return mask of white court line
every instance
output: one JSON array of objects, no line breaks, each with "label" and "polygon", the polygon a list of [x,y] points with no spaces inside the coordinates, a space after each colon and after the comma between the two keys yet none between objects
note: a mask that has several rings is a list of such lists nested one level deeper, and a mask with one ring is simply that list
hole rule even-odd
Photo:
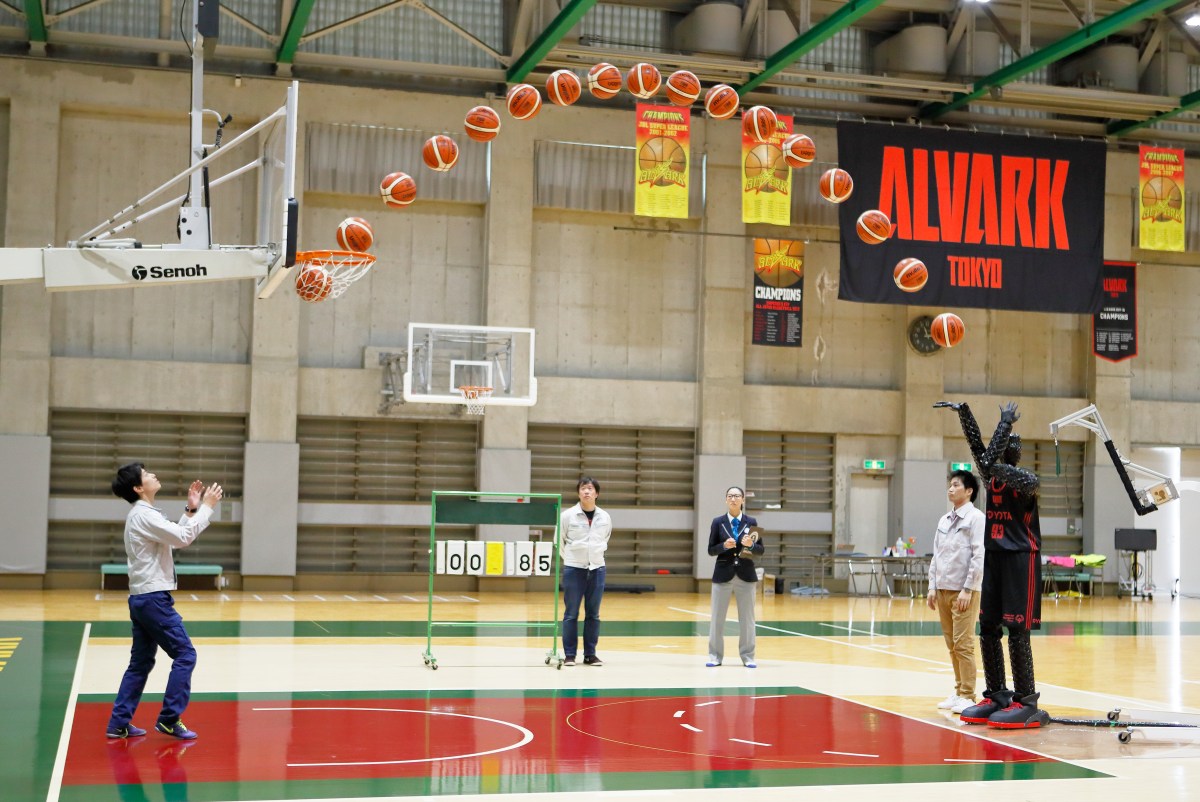
[{"label": "white court line", "polygon": [[855,753],[825,750],[823,753],[832,755],[847,756],[874,758],[879,758],[878,754]]},{"label": "white court line", "polygon": [[752,741],[735,738],[728,739],[732,742],[736,742],[751,745],[769,747],[773,744]]},{"label": "white court line", "polygon": [[318,600],[323,602],[327,600],[326,599],[318,594],[314,594],[314,597]]},{"label": "white court line", "polygon": [[829,627],[830,628],[844,630],[848,632],[868,635],[872,637],[889,637],[889,636],[867,630],[863,630],[852,627],[832,624],[825,622],[817,622],[819,626]]},{"label": "white court line", "polygon": [[257,601],[262,602],[263,600],[261,596],[257,594],[253,594],[253,598]]},{"label": "white court line", "polygon": [[414,602],[420,601],[416,598],[408,595],[404,595],[403,598],[406,600]]},{"label": "white court line", "polygon": [[358,600],[356,598],[352,596],[347,594],[343,594],[343,598],[344,598],[353,602],[357,602]]},{"label": "white court line", "polygon": [[474,603],[478,603],[478,599],[477,599],[467,596],[463,595],[465,596],[461,596],[461,598]]},{"label": "white court line", "polygon": [[700,703],[695,705],[697,708],[711,705],[720,704],[722,700],[714,700],[708,702]]},{"label": "white court line", "polygon": [[685,713],[685,711],[683,710],[677,710],[673,715],[674,718],[678,718],[682,717]]},{"label": "white court line", "polygon": [[681,724],[682,727],[691,731],[698,733],[702,733],[704,731],[691,725],[684,723],[686,724]]},{"label": "white court line", "polygon": [[231,601],[230,597],[227,594],[223,593],[219,595],[222,601]]},{"label": "white court line", "polygon": [[649,648],[668,649],[678,648],[677,646],[673,645],[658,644],[654,644]]},{"label": "white court line", "polygon": [[760,699],[781,698],[786,698],[788,695],[765,695],[761,696],[752,696],[751,699],[756,700]]},{"label": "white court line", "polygon": [[290,602],[294,602],[295,600],[294,598],[287,594],[283,594],[283,598],[288,601]]},{"label": "white court line", "polygon": [[319,628],[329,634],[331,634],[329,630],[316,621],[312,621],[311,623],[312,623]]},{"label": "white court line", "polygon": [[390,600],[389,599],[383,596],[377,594],[373,596],[375,599],[386,602]]},{"label": "white court line", "polygon": [[980,759],[976,760],[964,759],[944,758],[943,762],[973,763],[1003,763],[1006,761],[991,759]]},{"label": "white court line", "polygon": [[90,621],[84,627],[79,654],[65,710],[63,726],[47,793],[47,802],[57,802],[60,794],[69,739],[73,726],[73,720],[83,672],[86,649],[90,633]]},{"label": "white court line", "polygon": [[195,601],[199,601],[199,598],[194,594],[190,594],[192,600]]},{"label": "white court line", "polygon": [[434,595],[433,598],[434,600],[444,602],[448,601],[449,600],[443,597]]}]

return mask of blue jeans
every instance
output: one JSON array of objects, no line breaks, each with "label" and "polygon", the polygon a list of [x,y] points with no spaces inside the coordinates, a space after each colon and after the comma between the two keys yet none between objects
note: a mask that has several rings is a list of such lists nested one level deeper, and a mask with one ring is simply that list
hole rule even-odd
[{"label": "blue jeans", "polygon": [[590,570],[568,566],[562,566],[562,581],[565,599],[562,639],[565,656],[572,659],[577,655],[579,610],[582,601],[585,611],[584,636],[584,656],[595,656],[600,627],[599,612],[605,584],[605,566]]},{"label": "blue jeans", "polygon": [[155,664],[156,651],[160,647],[173,660],[158,720],[173,725],[181,716],[189,701],[191,677],[196,661],[196,652],[184,627],[182,619],[176,611],[171,593],[166,590],[148,593],[131,595],[128,601],[132,626],[132,643],[130,663],[123,677],[109,722],[109,729],[119,729],[129,724],[140,701],[148,677]]}]

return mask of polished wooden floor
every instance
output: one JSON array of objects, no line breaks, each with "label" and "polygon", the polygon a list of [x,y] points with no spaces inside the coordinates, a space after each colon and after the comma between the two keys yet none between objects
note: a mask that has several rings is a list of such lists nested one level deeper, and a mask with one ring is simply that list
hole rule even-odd
[{"label": "polished wooden floor", "polygon": [[[1200,799],[1200,729],[1136,729],[1126,744],[1117,739],[1119,728],[1051,725],[1039,730],[1003,732],[961,724],[935,705],[953,690],[949,664],[935,618],[919,598],[776,596],[759,600],[758,670],[737,665],[735,626],[728,626],[727,652],[734,664],[705,669],[708,598],[697,594],[607,594],[600,648],[604,667],[546,668],[543,659],[553,644],[551,631],[436,629],[433,644],[437,672],[422,665],[428,601],[420,594],[179,592],[175,598],[201,654],[192,689],[199,700],[251,694],[360,694],[383,691],[412,695],[444,692],[561,694],[577,688],[615,696],[627,688],[652,696],[654,689],[692,689],[696,694],[761,689],[799,688],[945,730],[966,730],[972,738],[1029,752],[1079,769],[1061,776],[996,774],[974,778],[905,774],[834,785],[797,781],[813,798],[959,800],[969,793],[1003,794],[1003,798],[1076,800],[1101,796]],[[1043,600],[1044,627],[1033,640],[1042,707],[1058,718],[1102,719],[1113,709],[1173,711],[1200,715],[1200,601],[1159,595],[1154,600],[1102,598]],[[77,622],[89,625],[70,695],[81,721],[94,721],[114,692],[128,655],[125,596],[122,592],[0,592],[1,640],[38,622]],[[555,602],[547,595],[495,594],[480,596],[446,594],[433,604],[435,621],[552,621]],[[727,793],[731,785],[751,799],[795,799],[797,787],[757,787],[752,766],[737,781],[701,779],[686,787],[584,786],[572,798],[605,799],[613,796],[655,798]],[[58,754],[53,766],[35,759],[34,773],[52,771],[47,799],[99,798],[71,784],[102,733],[52,733]],[[117,779],[113,799],[267,799],[266,786],[210,785],[168,782],[165,768],[136,797]],[[375,786],[331,781],[310,798],[411,798],[408,792],[380,794]],[[209,723],[191,757],[163,752],[174,768],[199,763],[206,743],[226,736]],[[0,688],[11,705],[24,703],[8,681],[22,655],[19,647],[0,669]],[[786,738],[821,732],[836,722],[790,718]],[[167,661],[162,658],[151,679],[147,700],[165,686]],[[152,725],[155,705],[146,701],[135,722]],[[0,771],[11,789],[14,771],[29,773],[28,765]],[[897,730],[926,741],[933,730]],[[504,785],[478,789],[485,795],[505,794]],[[172,743],[155,735],[148,752]],[[605,773],[602,759],[590,771]]]}]

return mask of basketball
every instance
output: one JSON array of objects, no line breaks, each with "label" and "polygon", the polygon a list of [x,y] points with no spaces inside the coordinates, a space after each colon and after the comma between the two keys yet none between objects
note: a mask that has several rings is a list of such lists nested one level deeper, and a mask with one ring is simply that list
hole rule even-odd
[{"label": "basketball", "polygon": [[654,96],[660,89],[662,80],[659,70],[652,64],[641,62],[633,66],[628,73],[626,85],[629,91],[638,98],[648,99]]},{"label": "basketball", "polygon": [[672,104],[680,106],[689,106],[696,101],[700,94],[701,84],[696,75],[688,70],[678,70],[670,75],[666,81],[665,90],[667,98]]},{"label": "basketball", "polygon": [[[675,140],[669,137],[656,137],[649,140],[638,150],[638,165],[640,170],[653,172],[660,169],[662,165],[669,165],[668,170],[673,174],[685,173],[687,166],[686,155],[681,145]],[[652,186],[666,186],[677,183],[672,174],[658,175],[651,183]]]},{"label": "basketball", "polygon": [[1142,189],[1140,199],[1143,215],[1153,209],[1153,219],[1160,222],[1170,220],[1170,216],[1163,214],[1161,208],[1154,209],[1162,204],[1173,210],[1178,210],[1183,205],[1183,195],[1178,185],[1169,178],[1158,176],[1149,179]]},{"label": "basketball", "polygon": [[528,84],[517,84],[509,89],[507,95],[507,104],[509,113],[514,119],[521,120],[531,119],[539,113],[542,102],[540,94],[536,88]]},{"label": "basketball", "polygon": [[724,84],[717,84],[709,89],[705,95],[705,108],[709,115],[716,119],[728,119],[736,113],[740,104],[740,99],[736,91],[731,86]]},{"label": "basketball", "polygon": [[455,141],[448,136],[439,134],[428,139],[423,146],[422,153],[423,160],[428,167],[434,171],[443,172],[449,171],[457,161],[459,153],[459,149]]},{"label": "basketball", "polygon": [[857,220],[856,230],[859,237],[863,242],[872,245],[877,245],[887,240],[891,235],[891,223],[886,214],[878,210],[869,210],[862,213]]},{"label": "basketball", "polygon": [[803,168],[810,164],[815,158],[815,146],[813,142],[808,136],[801,134],[789,136],[783,143],[782,148],[785,160],[790,167],[797,168]]},{"label": "basketball", "polygon": [[853,190],[853,180],[848,172],[840,168],[831,168],[822,174],[819,183],[819,191],[823,198],[834,203],[840,203],[849,198]]},{"label": "basketball", "polygon": [[777,117],[770,108],[763,106],[754,106],[744,112],[743,117],[743,133],[755,142],[764,143],[769,142],[776,131],[778,122]]},{"label": "basketball", "polygon": [[296,291],[300,298],[307,302],[320,302],[328,297],[333,287],[333,278],[321,268],[311,267],[305,267],[297,275],[295,283]]},{"label": "basketball", "polygon": [[573,104],[579,99],[582,89],[580,81],[574,72],[563,68],[552,73],[547,80],[546,91],[547,97],[553,104],[561,106],[568,106]]},{"label": "basketball", "polygon": [[925,264],[919,259],[912,257],[908,257],[899,261],[894,268],[893,276],[896,286],[904,292],[916,292],[924,287],[928,279],[928,271]]},{"label": "basketball", "polygon": [[336,234],[336,239],[340,249],[347,251],[363,252],[370,249],[373,244],[373,230],[370,224],[364,219],[360,217],[349,217],[342,221],[338,227]]},{"label": "basketball", "polygon": [[597,98],[604,100],[613,98],[620,92],[623,82],[620,70],[613,65],[602,61],[589,69],[587,81],[590,93]]},{"label": "basketball", "polygon": [[501,123],[500,118],[496,111],[488,106],[476,106],[467,113],[464,122],[464,129],[468,137],[476,141],[484,142],[492,140],[498,135]]},{"label": "basketball", "polygon": [[931,325],[931,336],[938,345],[944,348],[948,348],[958,345],[963,340],[965,333],[965,326],[961,318],[954,314],[946,312],[935,317]]},{"label": "basketball", "polygon": [[[760,144],[752,147],[747,153],[744,164],[745,175],[749,178],[754,178],[764,173],[773,173],[773,177],[781,181],[786,181],[788,174],[788,168],[778,148],[769,144]],[[763,184],[760,191],[765,192],[774,192],[778,190],[769,184]]]},{"label": "basketball", "polygon": [[401,172],[394,172],[389,174],[381,181],[380,188],[381,197],[385,205],[396,207],[404,207],[409,205],[415,200],[417,192],[416,183],[408,174]]}]

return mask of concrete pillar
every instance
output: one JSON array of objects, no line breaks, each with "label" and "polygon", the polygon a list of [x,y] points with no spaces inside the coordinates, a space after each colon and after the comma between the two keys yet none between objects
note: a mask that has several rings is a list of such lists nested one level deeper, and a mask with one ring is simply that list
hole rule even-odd
[{"label": "concrete pillar", "polygon": [[697,457],[696,476],[696,505],[694,551],[694,562],[695,578],[699,580],[711,580],[715,558],[709,555],[707,549],[712,518],[727,511],[725,504],[725,493],[730,486],[745,487],[746,459],[741,455],[701,455]]},{"label": "concrete pillar", "polygon": [[[947,417],[957,422],[957,417],[952,410],[932,408],[935,402],[947,399],[943,390],[944,359],[937,355],[921,355],[906,347],[902,384],[904,409],[900,456],[891,490],[890,518],[887,545],[899,535],[916,538],[918,555],[932,550],[934,529],[937,521],[948,507],[945,491],[948,466],[944,453],[944,434]],[[906,327],[909,320],[919,314],[919,310],[910,310],[909,316],[900,322]]]},{"label": "concrete pillar", "polygon": [[[0,433],[13,436],[0,437],[0,465],[5,465],[4,492],[0,494],[0,520],[7,522],[0,530],[0,554],[4,554],[0,572],[44,574],[46,567],[50,441],[48,434],[51,338],[50,299],[43,285],[34,283],[3,286],[0,293]],[[57,186],[60,113],[58,105],[24,93],[17,93],[11,98],[7,198],[29,198],[29,187]],[[21,203],[9,201],[5,216],[5,244],[9,247],[38,247],[53,242],[56,232],[56,210],[53,203]]]}]

